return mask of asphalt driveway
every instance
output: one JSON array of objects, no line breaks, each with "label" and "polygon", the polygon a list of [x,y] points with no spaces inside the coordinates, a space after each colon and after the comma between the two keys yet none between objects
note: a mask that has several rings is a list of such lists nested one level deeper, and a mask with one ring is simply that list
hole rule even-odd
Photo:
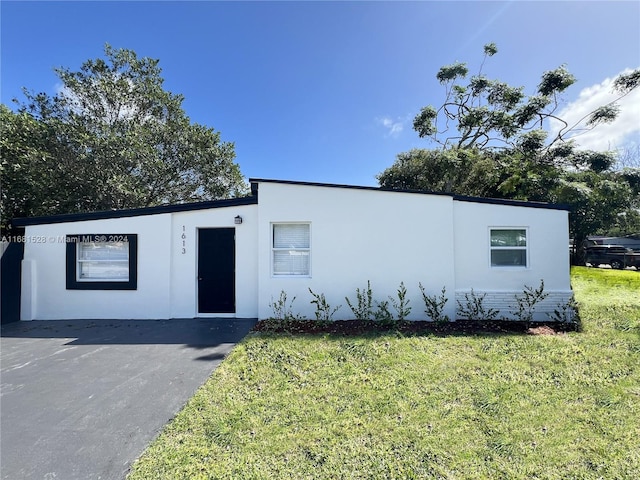
[{"label": "asphalt driveway", "polygon": [[3,479],[90,480],[123,479],[132,464],[164,426],[181,408],[239,340],[243,338],[255,323],[255,319],[188,319],[184,320],[73,320],[21,322],[2,326],[0,352],[0,472]]}]

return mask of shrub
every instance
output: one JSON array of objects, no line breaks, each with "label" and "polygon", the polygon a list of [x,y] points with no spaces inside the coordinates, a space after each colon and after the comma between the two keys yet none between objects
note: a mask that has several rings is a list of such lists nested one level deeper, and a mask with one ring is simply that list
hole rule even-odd
[{"label": "shrub", "polygon": [[358,287],[356,290],[356,305],[352,304],[348,297],[345,297],[346,302],[353,313],[358,320],[370,320],[374,316],[373,311],[373,301],[372,290],[370,285],[370,281],[367,281],[367,288],[361,291]]},{"label": "shrub", "polygon": [[394,318],[392,314],[389,309],[389,301],[384,301],[380,302],[376,302],[377,306],[377,310],[374,313],[374,319],[381,324],[389,326],[394,324],[395,322]]},{"label": "shrub", "polygon": [[572,323],[578,325],[579,323],[578,309],[578,305],[573,295],[572,295],[568,302],[558,304],[552,313],[547,314],[549,320],[555,322],[568,324]]},{"label": "shrub", "polygon": [[287,302],[287,296],[286,291],[282,290],[278,299],[274,301],[273,296],[269,305],[273,312],[273,315],[270,320],[274,320],[281,323],[286,323],[292,321],[305,319],[300,315],[293,314],[292,305],[296,298],[295,296],[290,302]]},{"label": "shrub", "polygon": [[448,316],[443,314],[444,308],[448,300],[446,296],[446,287],[443,287],[440,295],[428,295],[425,290],[425,289],[420,282],[419,285],[425,305],[425,314],[433,321],[437,323],[448,323],[450,320]]},{"label": "shrub", "polygon": [[316,294],[309,287],[309,292],[314,298],[311,302],[311,304],[315,304],[315,312],[316,320],[320,322],[328,322],[332,320],[332,317],[335,312],[340,309],[342,305],[332,308],[328,302],[327,302],[324,294]]},{"label": "shrub", "polygon": [[532,322],[536,304],[544,300],[549,294],[544,292],[544,282],[541,278],[540,286],[536,289],[532,287],[525,285],[524,292],[520,295],[515,295],[516,305],[517,303],[517,309],[512,311],[517,320],[524,322]]},{"label": "shrub", "polygon": [[398,298],[397,302],[393,297],[390,296],[389,299],[391,303],[396,311],[398,321],[404,321],[411,311],[411,307],[409,306],[410,300],[406,298],[407,294],[407,289],[402,281],[396,294]]},{"label": "shrub", "polygon": [[457,313],[463,320],[482,321],[491,321],[496,320],[499,313],[497,309],[487,308],[484,305],[484,300],[487,294],[477,295],[472,288],[470,293],[464,293],[465,301],[461,302],[457,299]]}]

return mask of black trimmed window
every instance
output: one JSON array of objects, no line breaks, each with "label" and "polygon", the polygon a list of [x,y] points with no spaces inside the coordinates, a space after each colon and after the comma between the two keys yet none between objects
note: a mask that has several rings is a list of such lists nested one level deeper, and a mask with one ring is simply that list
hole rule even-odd
[{"label": "black trimmed window", "polygon": [[66,235],[66,289],[95,290],[137,290],[137,234],[87,234],[85,235]]},{"label": "black trimmed window", "polygon": [[527,240],[527,228],[491,228],[490,233],[491,267],[527,267],[528,263]]},{"label": "black trimmed window", "polygon": [[274,276],[310,276],[310,223],[278,223],[272,225],[272,272]]}]

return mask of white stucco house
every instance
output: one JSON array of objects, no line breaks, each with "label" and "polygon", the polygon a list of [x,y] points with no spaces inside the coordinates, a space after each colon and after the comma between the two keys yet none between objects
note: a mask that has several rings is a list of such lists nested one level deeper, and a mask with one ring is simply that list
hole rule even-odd
[{"label": "white stucco house", "polygon": [[425,319],[419,282],[430,292],[439,293],[444,285],[449,298],[445,313],[456,318],[456,301],[472,290],[486,294],[486,304],[507,313],[515,295],[527,285],[537,286],[543,278],[549,297],[539,306],[539,316],[568,301],[572,294],[569,275],[568,210],[556,205],[353,186],[257,179],[251,179],[252,195],[245,198],[139,209],[18,219],[13,224],[25,229],[21,287],[21,319],[121,319],[217,317],[266,318],[273,314],[269,304],[283,291],[296,300],[293,306],[295,312],[314,319],[314,309],[308,289],[324,294],[331,305],[343,304],[335,319],[353,318],[343,299],[371,282],[374,297],[385,301],[404,281],[413,308],[410,319]]}]

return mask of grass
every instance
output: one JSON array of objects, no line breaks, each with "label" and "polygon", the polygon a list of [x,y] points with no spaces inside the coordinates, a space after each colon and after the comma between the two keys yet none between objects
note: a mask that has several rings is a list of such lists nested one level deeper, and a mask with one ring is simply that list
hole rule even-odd
[{"label": "grass", "polygon": [[640,274],[636,272],[574,268],[572,282],[580,308],[583,331],[551,336],[507,334],[405,336],[395,333],[347,337],[323,335],[252,334],[241,342],[131,469],[129,480],[148,479],[631,479],[640,478]]}]

